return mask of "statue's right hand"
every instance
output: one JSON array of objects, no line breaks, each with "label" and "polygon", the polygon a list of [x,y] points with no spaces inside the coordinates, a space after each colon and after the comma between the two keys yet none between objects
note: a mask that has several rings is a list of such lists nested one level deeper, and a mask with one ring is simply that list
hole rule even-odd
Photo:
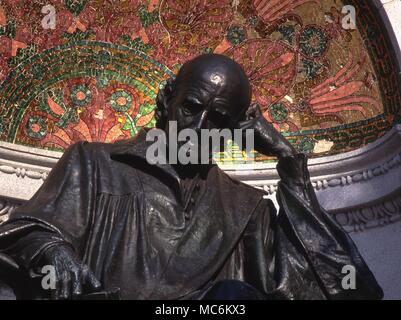
[{"label": "statue's right hand", "polygon": [[82,294],[99,291],[101,287],[101,283],[87,266],[80,261],[76,254],[70,246],[62,244],[51,247],[44,252],[40,260],[40,265],[52,265],[55,269],[56,283],[56,288],[53,290],[52,299],[60,299],[79,298]]}]

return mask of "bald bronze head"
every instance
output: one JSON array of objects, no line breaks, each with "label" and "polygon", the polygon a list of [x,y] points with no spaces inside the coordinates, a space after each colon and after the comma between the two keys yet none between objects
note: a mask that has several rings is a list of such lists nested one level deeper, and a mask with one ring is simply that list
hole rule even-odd
[{"label": "bald bronze head", "polygon": [[241,118],[242,119],[251,102],[251,87],[248,79],[244,71],[241,66],[231,59],[223,55],[213,54],[203,54],[185,63],[179,71],[175,79],[170,79],[163,91],[159,92],[158,101],[158,107],[164,109],[164,115],[167,121],[176,121],[178,130],[189,128],[194,130],[207,129],[233,129]]}]

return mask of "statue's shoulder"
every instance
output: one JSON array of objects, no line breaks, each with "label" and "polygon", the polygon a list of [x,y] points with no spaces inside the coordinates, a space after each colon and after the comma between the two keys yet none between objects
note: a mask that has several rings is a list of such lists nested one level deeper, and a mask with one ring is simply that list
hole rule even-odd
[{"label": "statue's shoulder", "polygon": [[114,143],[90,142],[84,141],[80,141],[75,143],[68,147],[64,153],[64,157],[74,156],[78,155],[81,157],[89,158],[95,160],[99,160],[105,157],[110,159],[110,154],[114,147]]}]

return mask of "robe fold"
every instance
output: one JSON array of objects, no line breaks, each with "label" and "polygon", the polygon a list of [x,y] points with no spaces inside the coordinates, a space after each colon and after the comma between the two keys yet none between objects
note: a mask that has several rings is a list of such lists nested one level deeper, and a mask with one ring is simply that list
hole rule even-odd
[{"label": "robe fold", "polygon": [[[113,144],[81,142],[69,147],[41,187],[31,199],[12,213],[9,220],[0,226],[0,253],[15,260],[23,273],[28,273],[48,248],[61,243],[70,245],[95,274],[105,289],[120,288],[122,299],[201,299],[221,280],[239,280],[253,287],[266,299],[381,299],[382,291],[351,239],[319,205],[309,179],[306,157],[301,154],[280,159],[277,168],[281,178],[277,193],[280,209],[277,215],[273,202],[264,198],[266,193],[231,178],[215,165],[210,166],[202,177],[202,186],[192,201],[189,215],[180,196],[180,179],[173,167],[167,164],[149,165],[145,157],[148,144],[142,131],[136,138]],[[343,269],[346,265],[354,265],[356,272],[356,290],[347,290],[342,287]]]}]

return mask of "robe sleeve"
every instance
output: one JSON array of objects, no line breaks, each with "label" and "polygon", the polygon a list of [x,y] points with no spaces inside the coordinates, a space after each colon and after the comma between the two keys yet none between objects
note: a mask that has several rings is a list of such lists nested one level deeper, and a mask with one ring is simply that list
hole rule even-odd
[{"label": "robe sleeve", "polygon": [[[293,156],[281,158],[277,166],[281,180],[278,187],[277,198],[280,208],[277,220],[278,226],[276,236],[276,263],[293,258],[287,266],[291,268],[303,265],[305,260],[312,271],[321,290],[328,299],[382,299],[383,293],[372,273],[367,266],[358,250],[350,237],[319,204],[310,180],[306,155],[298,154]],[[345,266],[351,266],[355,272],[355,289],[350,289],[343,288],[343,279],[349,272],[343,272]],[[301,252],[303,257],[296,258],[295,248]],[[286,257],[279,257],[286,254]]]},{"label": "robe sleeve", "polygon": [[51,246],[62,243],[73,247],[79,253],[84,245],[89,222],[91,218],[95,194],[96,180],[94,176],[95,168],[92,152],[86,148],[87,143],[81,142],[72,146],[65,152],[41,187],[31,199],[12,213],[8,221],[0,226],[0,252],[8,255],[15,259],[20,266],[29,269],[40,256],[42,252]]}]

